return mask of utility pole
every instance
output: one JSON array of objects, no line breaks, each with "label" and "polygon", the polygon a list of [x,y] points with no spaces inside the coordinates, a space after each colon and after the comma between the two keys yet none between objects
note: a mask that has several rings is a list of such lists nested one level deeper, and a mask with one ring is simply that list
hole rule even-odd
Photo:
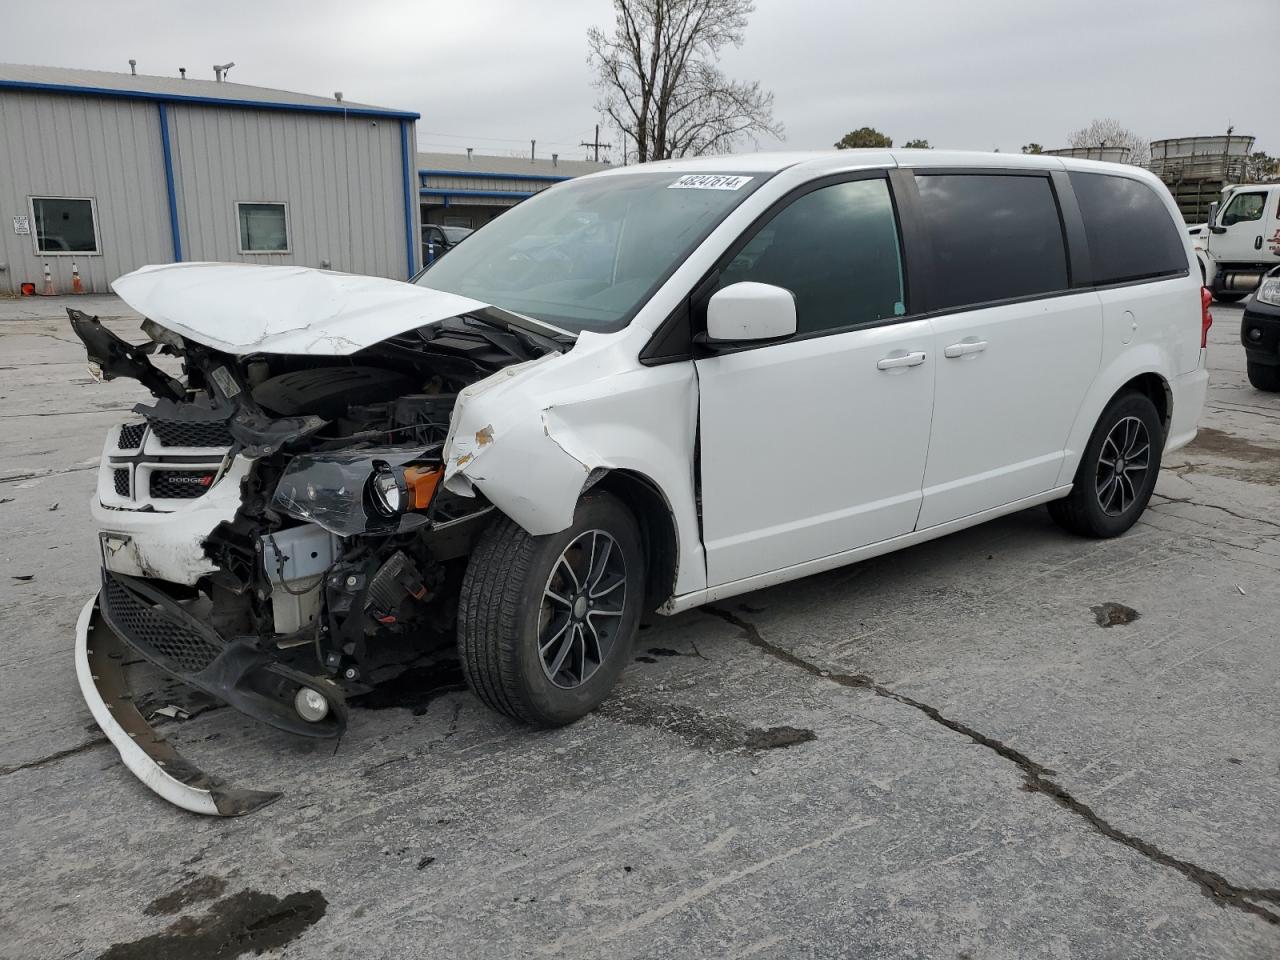
[{"label": "utility pole", "polygon": [[580,142],[579,146],[590,147],[594,147],[594,160],[598,163],[600,159],[600,151],[601,147],[612,149],[612,143],[601,143],[600,138],[600,128],[598,122],[595,126],[595,134],[593,142]]}]

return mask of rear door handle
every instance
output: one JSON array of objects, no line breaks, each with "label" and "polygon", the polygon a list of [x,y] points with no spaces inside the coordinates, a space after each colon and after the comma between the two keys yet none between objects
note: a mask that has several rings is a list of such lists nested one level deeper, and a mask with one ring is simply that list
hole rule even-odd
[{"label": "rear door handle", "polygon": [[957,358],[981,352],[988,346],[988,342],[981,340],[967,340],[947,346],[944,350],[944,356],[948,358]]},{"label": "rear door handle", "polygon": [[895,355],[891,355],[881,359],[877,363],[877,369],[884,371],[899,368],[916,366],[925,363],[926,355],[923,351]]}]

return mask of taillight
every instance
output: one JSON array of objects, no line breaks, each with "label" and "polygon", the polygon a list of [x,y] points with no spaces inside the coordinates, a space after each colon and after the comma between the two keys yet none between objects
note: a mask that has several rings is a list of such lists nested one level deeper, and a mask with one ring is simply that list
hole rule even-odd
[{"label": "taillight", "polygon": [[1212,300],[1212,294],[1208,287],[1202,287],[1201,295],[1202,307],[1202,324],[1201,349],[1207,348],[1207,339],[1209,331],[1213,323],[1213,318],[1209,308]]}]

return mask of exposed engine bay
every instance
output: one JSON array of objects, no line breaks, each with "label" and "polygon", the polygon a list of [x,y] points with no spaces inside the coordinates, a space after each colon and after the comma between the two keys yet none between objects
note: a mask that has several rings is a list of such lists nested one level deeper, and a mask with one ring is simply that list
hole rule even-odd
[{"label": "exposed engine bay", "polygon": [[445,488],[443,454],[459,392],[504,368],[568,350],[574,338],[520,324],[500,310],[484,308],[407,330],[344,355],[271,352],[227,353],[147,319],[142,327],[150,342],[132,346],[80,311],[68,310],[72,325],[104,379],[127,377],[140,381],[156,398],[133,408],[136,417],[108,432],[93,514],[99,522],[104,571],[97,612],[111,631],[159,668],[250,715],[289,732],[314,737],[338,737],[346,725],[346,697],[366,691],[407,646],[418,651],[451,643],[458,585],[471,544],[495,509],[481,494],[460,495]]}]

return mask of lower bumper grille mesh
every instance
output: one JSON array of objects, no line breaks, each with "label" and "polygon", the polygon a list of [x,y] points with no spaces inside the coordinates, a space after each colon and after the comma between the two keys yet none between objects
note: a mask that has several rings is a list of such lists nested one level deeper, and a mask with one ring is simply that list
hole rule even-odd
[{"label": "lower bumper grille mesh", "polygon": [[103,604],[108,620],[132,644],[147,656],[176,673],[195,674],[206,668],[221,652],[217,646],[176,619],[167,615],[163,608],[125,586],[115,577],[108,574],[104,576]]}]

